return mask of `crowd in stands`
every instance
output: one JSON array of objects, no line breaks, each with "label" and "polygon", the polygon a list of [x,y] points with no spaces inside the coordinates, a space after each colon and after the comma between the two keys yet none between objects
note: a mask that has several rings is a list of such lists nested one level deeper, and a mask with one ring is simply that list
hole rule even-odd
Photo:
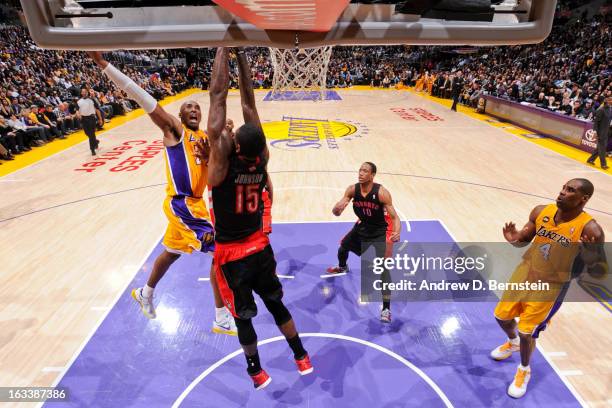
[{"label": "crowd in stands", "polygon": [[[129,100],[123,92],[110,82],[86,55],[80,52],[43,50],[35,46],[24,27],[14,25],[0,28],[0,159],[10,160],[16,155],[56,139],[62,139],[81,128],[77,104],[82,88],[87,88],[90,96],[106,123],[115,115],[123,115],[137,107],[134,101]],[[159,56],[159,50],[138,53],[122,52],[110,55],[109,59],[121,63],[127,74],[158,100],[181,91],[188,87],[185,69],[175,66],[163,66],[155,71],[138,68],[134,65],[128,65],[126,61],[134,62],[140,58],[151,60]]]},{"label": "crowd in stands", "polygon": [[588,21],[577,21],[561,26],[556,26],[548,39],[541,44],[525,46],[501,47],[480,49],[477,54],[457,57],[438,65],[432,65],[430,60],[430,69],[419,76],[415,82],[417,90],[427,91],[436,96],[447,97],[456,72],[462,71],[465,85],[459,101],[471,105],[475,105],[483,93],[536,106],[580,119],[591,120],[595,111],[605,97],[612,95],[612,67],[610,61],[612,38],[609,24],[600,16]]},{"label": "crowd in stands", "polygon": [[[334,48],[327,75],[327,86],[340,88],[361,85],[380,87],[414,86],[417,91],[428,92],[435,96],[449,98],[458,72],[462,71],[460,103],[476,107],[482,95],[488,94],[547,109],[589,121],[604,97],[612,93],[612,70],[610,61],[612,38],[609,21],[600,15],[588,20],[583,18],[556,25],[547,41],[535,45],[479,48],[390,46],[384,47],[339,46]],[[57,138],[63,138],[80,129],[76,102],[83,87],[87,88],[91,98],[105,120],[127,113],[138,106],[111,83],[85,54],[80,52],[43,50],[35,46],[24,27],[11,25],[0,28],[0,159],[6,159]],[[214,53],[213,49],[203,49],[189,59],[187,50],[118,51],[106,56],[158,100],[191,87],[208,88]],[[254,85],[260,88],[271,88],[274,72],[268,49],[250,47],[247,51],[252,67]],[[237,67],[231,66],[231,87],[238,87]]]},{"label": "crowd in stands", "polygon": [[603,99],[612,93],[612,68],[610,60],[612,37],[609,24],[600,15],[590,20],[580,20],[554,27],[550,37],[541,44],[520,46],[471,48],[463,49],[458,54],[453,48],[444,47],[335,47],[328,71],[328,86],[341,87],[364,84],[379,87],[398,87],[404,85],[414,86],[417,91],[423,91],[442,98],[449,98],[458,72],[462,73],[463,88],[459,99],[460,103],[476,107],[482,95],[487,94],[536,106],[580,119],[591,120],[595,111]]}]

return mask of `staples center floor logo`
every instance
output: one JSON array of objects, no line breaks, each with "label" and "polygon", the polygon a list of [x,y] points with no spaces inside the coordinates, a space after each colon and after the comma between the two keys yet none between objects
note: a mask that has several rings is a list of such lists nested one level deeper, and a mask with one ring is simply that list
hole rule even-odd
[{"label": "staples center floor logo", "polygon": [[262,124],[264,131],[272,147],[285,150],[314,149],[319,149],[326,147],[329,149],[339,149],[339,141],[349,141],[370,133],[366,125],[360,123],[335,120],[327,120],[292,117],[284,116],[281,121],[267,122]]}]

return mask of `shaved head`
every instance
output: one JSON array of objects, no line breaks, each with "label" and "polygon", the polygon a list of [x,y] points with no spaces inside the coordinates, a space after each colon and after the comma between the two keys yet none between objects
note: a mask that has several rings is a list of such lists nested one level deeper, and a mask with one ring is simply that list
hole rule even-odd
[{"label": "shaved head", "polygon": [[589,180],[581,178],[575,178],[577,179],[572,179],[566,182],[558,196],[556,202],[558,207],[564,211],[571,211],[577,209],[582,209],[594,192],[594,186]]},{"label": "shaved head", "polygon": [[186,106],[191,104],[192,105],[197,105],[198,107],[200,106],[198,102],[194,100],[188,100],[181,105],[180,110],[182,111]]},{"label": "shaved head", "polygon": [[569,181],[576,182],[580,185],[579,186],[578,189],[585,195],[590,197],[593,195],[594,191],[594,186],[588,179],[580,178],[576,178]]},{"label": "shaved head", "polygon": [[199,103],[194,100],[188,100],[182,104],[179,113],[179,117],[183,125],[192,130],[198,130],[202,116],[201,115],[201,109]]}]

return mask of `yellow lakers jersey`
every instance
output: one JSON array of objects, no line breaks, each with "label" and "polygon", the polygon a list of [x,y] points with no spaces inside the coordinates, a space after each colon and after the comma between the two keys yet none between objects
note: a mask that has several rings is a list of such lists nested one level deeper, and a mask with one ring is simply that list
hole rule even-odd
[{"label": "yellow lakers jersey", "polygon": [[544,281],[555,282],[565,282],[571,279],[571,268],[580,248],[580,239],[584,227],[592,218],[588,213],[583,212],[571,221],[556,224],[554,219],[558,209],[554,203],[545,207],[536,219],[536,235],[531,246],[522,258],[529,263],[532,277],[536,276]]},{"label": "yellow lakers jersey", "polygon": [[180,141],[177,145],[165,148],[166,169],[167,179],[167,196],[183,196],[197,198],[202,198],[207,182],[207,166],[198,159],[195,154],[195,145],[198,140],[207,138],[206,132],[200,130],[194,131],[183,126],[183,134]]}]

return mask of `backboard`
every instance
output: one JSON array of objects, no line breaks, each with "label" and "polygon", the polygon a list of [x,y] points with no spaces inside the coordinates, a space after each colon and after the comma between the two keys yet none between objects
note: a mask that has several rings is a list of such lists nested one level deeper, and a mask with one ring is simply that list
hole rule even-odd
[{"label": "backboard", "polygon": [[313,47],[325,45],[381,45],[390,44],[429,45],[502,45],[535,43],[545,40],[551,29],[557,0],[405,0],[401,1],[369,0],[356,1],[342,0],[181,0],[158,1],[134,0],[21,0],[31,36],[38,45],[45,48],[87,50],[202,47],[224,46]]}]

